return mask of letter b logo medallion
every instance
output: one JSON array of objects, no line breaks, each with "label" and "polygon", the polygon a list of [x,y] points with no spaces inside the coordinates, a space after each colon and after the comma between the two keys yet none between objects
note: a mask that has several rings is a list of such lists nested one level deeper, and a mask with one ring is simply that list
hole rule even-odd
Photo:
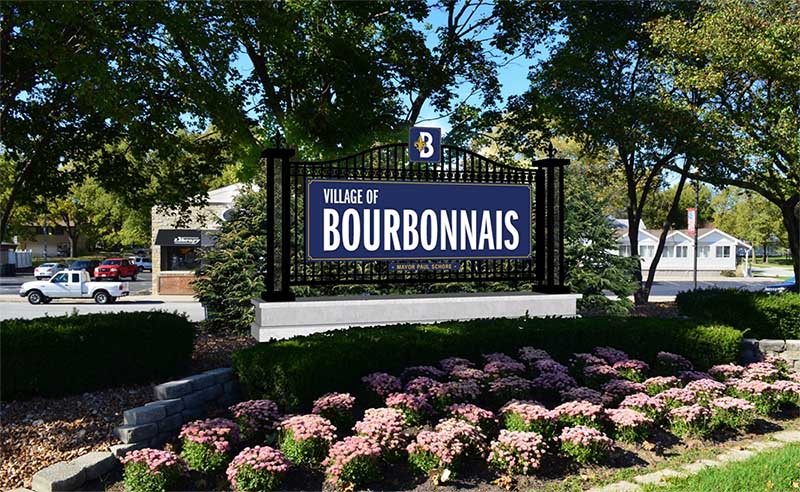
[{"label": "letter b logo medallion", "polygon": [[409,158],[411,162],[441,162],[441,128],[417,127],[411,127],[409,134]]}]

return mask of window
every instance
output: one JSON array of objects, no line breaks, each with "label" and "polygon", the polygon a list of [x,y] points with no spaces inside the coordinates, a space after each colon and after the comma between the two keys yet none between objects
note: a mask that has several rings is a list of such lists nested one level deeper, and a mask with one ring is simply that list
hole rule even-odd
[{"label": "window", "polygon": [[674,247],[672,246],[665,246],[662,255],[665,258],[670,258],[674,256]]},{"label": "window", "polygon": [[630,246],[628,245],[620,245],[619,248],[619,254],[620,256],[629,257],[630,255]]},{"label": "window", "polygon": [[179,271],[194,270],[200,266],[199,253],[201,249],[194,247],[164,246],[162,249],[162,270],[167,271]]},{"label": "window", "polygon": [[72,283],[76,283],[80,282],[80,274],[78,273],[72,273],[71,276],[72,277],[71,280]]},{"label": "window", "polygon": [[54,276],[51,282],[56,283],[66,283],[68,279],[68,277],[67,273],[62,272]]},{"label": "window", "polygon": [[643,245],[639,246],[639,256],[644,257],[653,257],[654,255],[654,246],[652,245]]},{"label": "window", "polygon": [[704,258],[708,258],[710,254],[710,246],[705,245],[707,246],[701,246],[699,247],[698,256]]},{"label": "window", "polygon": [[684,245],[682,246],[676,246],[675,249],[675,257],[681,258],[685,258],[688,257],[688,246]]},{"label": "window", "polygon": [[730,257],[730,246],[716,246],[716,257],[719,258],[725,258]]}]

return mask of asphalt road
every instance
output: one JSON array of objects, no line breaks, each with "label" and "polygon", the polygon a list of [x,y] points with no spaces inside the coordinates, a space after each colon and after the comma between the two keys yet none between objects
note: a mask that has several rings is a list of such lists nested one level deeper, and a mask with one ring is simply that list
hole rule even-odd
[{"label": "asphalt road", "polygon": [[[20,286],[25,282],[34,281],[33,275],[18,275],[15,277],[0,277],[0,295],[15,295],[19,293]],[[141,294],[149,292],[152,286],[151,282],[152,274],[148,272],[143,272],[137,275],[137,281],[132,281],[123,279],[122,281],[128,283],[131,294]]]}]

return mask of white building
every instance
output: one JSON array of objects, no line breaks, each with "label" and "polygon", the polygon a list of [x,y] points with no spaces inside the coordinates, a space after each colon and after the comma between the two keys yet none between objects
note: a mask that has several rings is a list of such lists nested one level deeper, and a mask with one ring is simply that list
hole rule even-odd
[{"label": "white building", "polygon": [[[716,275],[724,271],[735,271],[737,267],[737,255],[747,258],[753,247],[717,228],[700,228],[698,232],[698,272]],[[694,239],[688,230],[671,230],[668,234],[663,252],[657,267],[657,274],[664,276],[680,276],[693,271],[694,259]],[[639,255],[645,275],[648,271],[653,260],[662,230],[650,230],[641,222],[638,233],[639,252],[631,252],[627,220],[611,218],[612,225],[617,230],[618,242],[618,254],[624,256]]]}]

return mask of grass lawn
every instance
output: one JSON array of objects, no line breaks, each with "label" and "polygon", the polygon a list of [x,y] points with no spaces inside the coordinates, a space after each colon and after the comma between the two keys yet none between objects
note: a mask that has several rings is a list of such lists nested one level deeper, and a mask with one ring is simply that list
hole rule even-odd
[{"label": "grass lawn", "polygon": [[752,264],[753,267],[762,268],[771,268],[790,267],[792,266],[792,262],[791,258],[770,258],[768,262],[764,263],[759,261]]},{"label": "grass lawn", "polygon": [[675,492],[702,492],[706,491],[723,492],[787,491],[800,490],[800,444],[791,444],[777,450],[764,452],[746,461],[729,464],[721,467],[706,469],[697,474],[684,479],[673,480],[667,487],[644,487],[648,491]]}]

